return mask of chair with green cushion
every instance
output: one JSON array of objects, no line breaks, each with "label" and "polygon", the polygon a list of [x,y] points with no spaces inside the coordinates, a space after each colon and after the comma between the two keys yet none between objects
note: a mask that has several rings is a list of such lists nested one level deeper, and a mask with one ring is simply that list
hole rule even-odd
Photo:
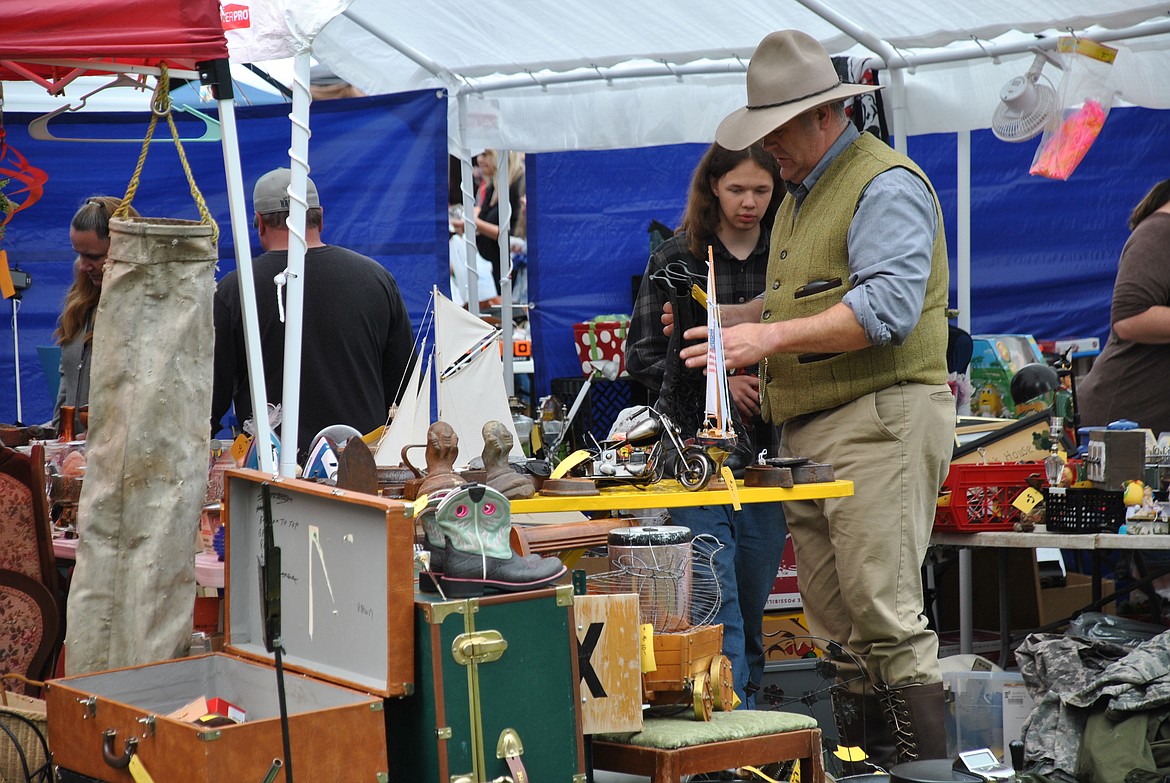
[{"label": "chair with green cushion", "polygon": [[641,731],[593,735],[593,768],[648,777],[655,783],[680,783],[682,776],[748,766],[758,767],[775,762],[798,761],[801,783],[824,783],[824,771],[820,730],[815,719],[806,715],[773,711],[738,710],[729,712],[714,712],[710,721],[696,721],[688,714],[672,717],[646,718]]}]

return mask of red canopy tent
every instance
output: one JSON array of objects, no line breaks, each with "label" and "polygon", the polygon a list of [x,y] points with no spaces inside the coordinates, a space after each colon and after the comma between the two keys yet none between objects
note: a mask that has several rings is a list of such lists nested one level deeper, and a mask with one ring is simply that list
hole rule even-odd
[{"label": "red canopy tent", "polygon": [[43,0],[34,4],[17,0],[0,0],[0,16],[5,20],[0,33],[0,80],[33,79],[54,93],[78,75],[127,71],[154,73],[164,61],[172,70],[194,71],[196,62],[227,59],[228,51],[220,16],[219,3],[213,0],[159,2],[155,0]]},{"label": "red canopy tent", "polygon": [[[165,63],[171,77],[196,78],[211,86],[219,107],[231,222],[241,288],[251,293],[253,288],[248,226],[250,222],[243,190],[227,46],[218,0],[38,0],[0,0],[0,80],[33,80],[56,95],[78,76],[108,73],[131,73],[157,77]],[[266,398],[254,297],[244,296],[247,346],[254,410],[266,410]],[[271,436],[265,417],[258,417],[256,437],[264,444]],[[261,449],[261,468],[274,469],[266,449]],[[0,166],[3,162],[3,125],[0,113]]]}]

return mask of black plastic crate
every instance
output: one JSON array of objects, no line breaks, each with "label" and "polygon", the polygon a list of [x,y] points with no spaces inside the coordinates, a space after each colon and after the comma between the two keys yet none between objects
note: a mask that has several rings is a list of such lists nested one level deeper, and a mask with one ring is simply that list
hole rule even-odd
[{"label": "black plastic crate", "polygon": [[1093,488],[1045,488],[1046,527],[1048,531],[1070,533],[1117,533],[1125,519],[1126,508],[1123,502],[1123,493],[1119,491],[1100,490]]},{"label": "black plastic crate", "polygon": [[[582,448],[591,444],[585,434],[590,433],[599,441],[607,438],[610,429],[622,410],[632,405],[634,382],[623,377],[613,381],[598,379],[593,381],[569,431],[568,438],[574,448]],[[583,376],[551,379],[551,391],[564,406],[567,414],[586,380]]]}]

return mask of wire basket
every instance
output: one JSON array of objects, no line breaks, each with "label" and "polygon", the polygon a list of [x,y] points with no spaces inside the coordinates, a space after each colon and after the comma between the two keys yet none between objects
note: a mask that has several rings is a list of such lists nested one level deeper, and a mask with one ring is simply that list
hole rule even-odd
[{"label": "wire basket", "polygon": [[1050,532],[1081,533],[1116,533],[1125,521],[1126,509],[1121,491],[1100,490],[1093,488],[1058,488],[1045,489],[1046,529]]},{"label": "wire basket", "polygon": [[665,547],[645,547],[645,552],[638,554],[625,554],[611,560],[612,571],[587,577],[588,592],[598,594],[633,593],[639,596],[639,623],[652,625],[656,633],[676,633],[695,626],[712,624],[722,604],[721,590],[714,568],[714,556],[724,547],[713,536],[700,535],[681,547],[684,557],[677,556],[679,548],[664,557]]},{"label": "wire basket", "polygon": [[41,685],[17,675],[10,674],[0,677],[0,779],[6,783],[14,783],[27,781],[46,782],[51,780],[52,768],[47,742],[47,717],[44,700],[8,690],[5,686],[5,680]]},{"label": "wire basket", "polygon": [[943,487],[944,494],[950,492],[949,505],[938,505],[935,518],[935,529],[952,532],[1011,531],[1024,513],[1012,503],[1027,489],[1043,483],[1045,474],[1043,464],[1038,462],[1017,463],[953,464]]}]

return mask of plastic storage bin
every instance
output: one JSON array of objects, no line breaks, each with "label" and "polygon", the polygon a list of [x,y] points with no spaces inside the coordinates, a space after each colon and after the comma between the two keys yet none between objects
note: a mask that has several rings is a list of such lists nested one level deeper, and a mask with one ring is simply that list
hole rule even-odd
[{"label": "plastic storage bin", "polygon": [[1093,488],[1050,488],[1045,490],[1046,502],[1046,529],[1051,532],[1080,533],[1116,533],[1125,521],[1126,509],[1121,491],[1102,490]]},{"label": "plastic storage bin", "polygon": [[1010,531],[1023,514],[1012,502],[1032,484],[1039,486],[1045,481],[1044,465],[1038,462],[1022,462],[1018,463],[952,464],[942,491],[950,493],[949,505],[940,505],[936,511],[935,529],[953,532]]},{"label": "plastic storage bin", "polygon": [[[946,726],[948,742],[948,757],[955,757],[958,752],[987,747],[1002,759],[1008,742],[1019,737],[1023,720],[1031,709],[1032,701],[1024,687],[1022,675],[1016,672],[1002,672],[963,671],[943,673],[944,687],[947,693]],[[1009,736],[1005,737],[1005,723]]]}]

